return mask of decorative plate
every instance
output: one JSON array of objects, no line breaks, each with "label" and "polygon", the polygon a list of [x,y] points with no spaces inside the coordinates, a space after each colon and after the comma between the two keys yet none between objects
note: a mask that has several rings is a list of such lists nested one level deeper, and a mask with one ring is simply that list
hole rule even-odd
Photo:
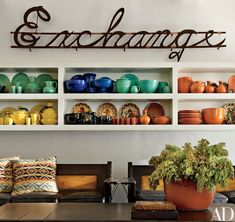
[{"label": "decorative plate", "polygon": [[91,110],[90,106],[85,103],[77,103],[79,104],[75,104],[73,107],[72,112],[75,113],[82,113],[91,112]]},{"label": "decorative plate", "polygon": [[235,75],[234,75],[230,77],[228,81],[228,88],[229,90],[232,89],[234,94],[235,92]]},{"label": "decorative plate", "polygon": [[233,111],[235,111],[235,103],[228,103],[222,106],[223,109],[224,107],[225,115],[225,122],[231,124],[233,123]]},{"label": "decorative plate", "polygon": [[11,114],[14,112],[12,111],[17,111],[17,109],[13,107],[7,107],[3,108],[0,112],[0,117],[3,118],[4,118],[7,112],[9,112]]},{"label": "decorative plate", "polygon": [[29,114],[38,113],[39,113],[45,108],[46,104],[41,104],[43,103],[36,105],[30,109]]},{"label": "decorative plate", "polygon": [[134,114],[132,113],[135,113],[134,117],[135,115],[136,117],[140,116],[140,112],[139,108],[136,104],[132,103],[127,103],[125,104],[121,107],[121,116],[125,118],[126,117],[130,117]]},{"label": "decorative plate", "polygon": [[127,79],[131,80],[132,84],[133,85],[137,85],[138,87],[139,83],[139,78],[135,75],[130,73],[126,73],[128,74],[123,74],[125,75],[121,76],[121,79]]},{"label": "decorative plate", "polygon": [[36,82],[39,86],[42,90],[46,85],[45,81],[50,81],[54,79],[48,74],[42,74],[40,75],[36,78]]},{"label": "decorative plate", "polygon": [[150,115],[151,121],[152,121],[154,117],[160,116],[164,116],[165,114],[163,107],[160,104],[156,103],[151,103],[149,104],[144,108],[147,109],[147,113],[149,117]]},{"label": "decorative plate", "polygon": [[100,116],[108,116],[117,117],[117,108],[111,103],[104,103],[100,105],[97,110],[97,115]]},{"label": "decorative plate", "polygon": [[17,83],[18,81],[21,87],[22,85],[22,88],[23,92],[26,86],[29,82],[29,77],[25,74],[26,73],[20,72],[16,74],[13,78],[11,82],[13,84],[17,85]]},{"label": "decorative plate", "polygon": [[5,91],[8,92],[10,91],[10,88],[11,84],[9,78],[5,75],[4,74],[0,74],[0,84],[1,86],[5,86],[6,87]]}]

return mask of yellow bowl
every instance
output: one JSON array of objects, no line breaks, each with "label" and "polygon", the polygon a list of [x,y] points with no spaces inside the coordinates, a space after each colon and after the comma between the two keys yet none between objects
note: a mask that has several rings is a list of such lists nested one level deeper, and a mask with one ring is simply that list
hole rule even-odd
[{"label": "yellow bowl", "polygon": [[57,119],[41,119],[41,123],[44,125],[56,125],[57,123]]}]

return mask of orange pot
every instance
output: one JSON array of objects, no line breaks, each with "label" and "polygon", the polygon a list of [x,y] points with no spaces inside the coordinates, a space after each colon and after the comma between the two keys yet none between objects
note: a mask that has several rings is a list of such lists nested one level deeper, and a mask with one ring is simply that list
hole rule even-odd
[{"label": "orange pot", "polygon": [[190,91],[190,87],[192,83],[193,82],[192,77],[188,76],[186,77],[182,77],[178,78],[178,92],[181,93],[189,93]]},{"label": "orange pot", "polygon": [[224,120],[225,116],[225,113],[224,108],[207,108],[202,110],[203,118],[205,122],[205,123],[210,124],[222,124]]},{"label": "orange pot", "polygon": [[147,112],[146,108],[143,112],[143,114],[140,118],[140,123],[143,125],[148,125],[149,124],[151,119],[150,118],[147,114]]},{"label": "orange pot", "polygon": [[201,81],[197,81],[193,82],[193,83],[190,88],[190,92],[193,93],[203,93],[205,89],[205,84]]},{"label": "orange pot", "polygon": [[205,93],[214,93],[215,89],[215,87],[211,85],[213,83],[211,81],[207,81],[207,86],[205,88]]},{"label": "orange pot", "polygon": [[196,185],[196,183],[190,180],[183,180],[179,182],[164,183],[164,189],[167,201],[172,202],[175,204],[177,209],[189,211],[191,210],[196,211],[206,210],[212,202],[214,198],[214,195],[216,191],[216,187],[210,192],[205,189],[201,192],[197,192]]},{"label": "orange pot", "polygon": [[215,91],[217,92],[215,93],[227,93],[227,89],[223,83],[223,81],[219,81],[219,85],[220,86],[216,87]]},{"label": "orange pot", "polygon": [[171,120],[169,117],[165,116],[157,116],[159,117],[154,117],[153,119],[153,123],[156,124],[170,124]]}]

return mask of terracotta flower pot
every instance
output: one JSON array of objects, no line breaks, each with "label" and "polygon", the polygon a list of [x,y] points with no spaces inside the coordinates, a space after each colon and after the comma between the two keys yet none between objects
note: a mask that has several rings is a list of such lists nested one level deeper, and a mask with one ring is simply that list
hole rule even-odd
[{"label": "terracotta flower pot", "polygon": [[181,93],[189,93],[190,91],[190,87],[193,81],[191,77],[189,76],[185,77],[182,77],[178,78],[178,92]]},{"label": "terracotta flower pot", "polygon": [[167,201],[173,202],[176,206],[177,209],[189,211],[193,210],[194,211],[199,211],[208,209],[208,207],[212,202],[214,198],[214,195],[216,191],[216,187],[210,192],[205,189],[201,192],[197,192],[196,185],[196,183],[190,180],[183,180],[179,182],[164,183],[164,189]]}]

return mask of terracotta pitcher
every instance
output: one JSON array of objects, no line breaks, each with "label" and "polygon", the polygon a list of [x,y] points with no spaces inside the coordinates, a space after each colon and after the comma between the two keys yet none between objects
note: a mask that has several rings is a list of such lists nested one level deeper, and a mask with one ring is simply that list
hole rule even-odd
[{"label": "terracotta pitcher", "polygon": [[188,76],[186,77],[182,77],[178,78],[178,92],[181,93],[189,93],[190,91],[190,87],[192,83],[193,82],[192,77]]},{"label": "terracotta pitcher", "polygon": [[145,110],[147,109],[143,110],[143,114],[140,118],[140,123],[143,125],[148,125],[149,124],[151,119],[150,118],[147,114],[147,110]]},{"label": "terracotta pitcher", "polygon": [[213,86],[211,81],[207,81],[207,86],[205,88],[205,93],[214,93],[215,89],[215,87]]},{"label": "terracotta pitcher", "polygon": [[193,82],[193,83],[190,88],[190,92],[193,93],[203,93],[205,89],[205,85],[204,82],[200,81],[197,81]]},{"label": "terracotta pitcher", "polygon": [[219,81],[219,85],[220,86],[216,87],[215,91],[217,92],[215,93],[227,93],[227,89],[223,82],[224,81]]}]

